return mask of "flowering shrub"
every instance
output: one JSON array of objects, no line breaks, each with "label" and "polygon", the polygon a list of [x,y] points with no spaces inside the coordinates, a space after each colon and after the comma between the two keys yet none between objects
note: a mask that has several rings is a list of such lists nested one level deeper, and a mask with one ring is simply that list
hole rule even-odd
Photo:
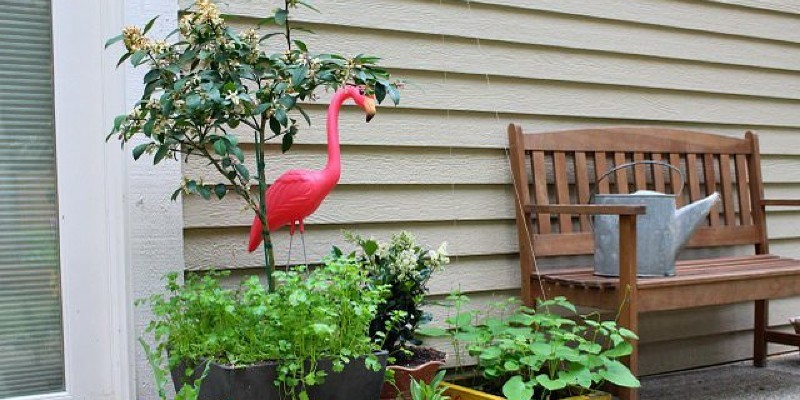
[{"label": "flowering shrub", "polygon": [[346,231],[345,236],[348,241],[361,247],[356,257],[365,265],[374,284],[378,286],[389,286],[389,294],[385,303],[379,306],[378,313],[370,328],[370,335],[383,340],[383,348],[395,354],[409,344],[420,344],[414,335],[419,324],[431,318],[421,309],[427,290],[426,286],[433,272],[441,269],[449,263],[445,242],[436,250],[428,250],[418,245],[414,236],[406,231],[393,235],[389,242],[367,239]]},{"label": "flowering shrub", "polygon": [[[120,36],[110,39],[107,45],[122,41],[126,50],[118,64],[128,61],[134,66],[146,68],[143,94],[130,113],[116,117],[110,137],[115,136],[124,143],[140,136],[144,140],[133,148],[133,158],[138,159],[145,153],[153,153],[155,165],[168,158],[200,157],[222,176],[220,182],[207,182],[201,177],[186,177],[172,196],[174,200],[181,193],[199,195],[206,199],[224,197],[230,190],[242,197],[264,224],[265,260],[270,276],[274,263],[263,195],[266,188],[264,148],[268,141],[280,139],[283,151],[289,150],[299,130],[299,119],[311,123],[302,103],[316,100],[318,88],[334,89],[344,85],[357,85],[381,102],[388,97],[398,104],[399,94],[396,83],[391,81],[388,73],[376,65],[377,57],[362,55],[349,57],[333,54],[311,54],[304,42],[292,38],[290,11],[298,7],[314,8],[306,1],[288,1],[261,23],[283,29],[263,34],[252,28],[238,33],[225,23],[217,6],[207,0],[198,0],[193,11],[182,16],[177,30],[167,38],[179,33],[180,39],[173,42],[148,38],[147,34],[154,24],[155,18],[142,27],[126,27]],[[251,191],[252,174],[245,162],[245,154],[239,144],[242,132],[253,136],[259,190],[255,196]],[[265,53],[264,48],[272,37],[285,40],[285,48],[271,54]]]}]

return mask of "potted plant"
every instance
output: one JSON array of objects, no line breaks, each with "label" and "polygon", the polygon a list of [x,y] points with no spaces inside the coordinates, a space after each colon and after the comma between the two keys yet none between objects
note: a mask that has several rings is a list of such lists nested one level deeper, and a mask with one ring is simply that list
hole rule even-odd
[{"label": "potted plant", "polygon": [[[454,293],[448,298],[456,312],[447,318],[448,329],[426,328],[423,333],[449,336],[457,349],[466,349],[476,360],[482,378],[474,384],[485,393],[450,384],[447,393],[454,399],[500,399],[519,400],[542,399],[611,399],[610,394],[598,393],[597,388],[607,383],[628,387],[639,387],[639,381],[619,359],[630,354],[633,349],[629,341],[638,339],[634,333],[617,325],[615,321],[602,321],[598,313],[579,315],[573,305],[562,297],[539,302],[536,308],[520,306],[518,300],[513,298],[495,305],[500,310],[493,316],[479,318],[475,311],[462,311],[470,300],[461,293]],[[564,311],[569,312],[569,317],[562,315]]]},{"label": "potted plant", "polygon": [[[387,72],[376,65],[378,58],[366,55],[347,57],[335,54],[312,54],[295,33],[308,30],[294,27],[290,15],[298,7],[315,8],[307,1],[287,0],[259,24],[276,27],[271,32],[260,32],[255,28],[237,32],[226,24],[218,9],[210,0],[198,0],[193,9],[182,11],[178,29],[161,41],[146,37],[157,18],[151,20],[143,27],[126,27],[121,35],[107,41],[107,46],[120,41],[126,46],[118,65],[128,60],[134,68],[146,68],[143,94],[130,113],[116,117],[110,137],[117,137],[123,144],[134,141],[133,157],[138,160],[145,153],[152,154],[154,165],[166,160],[199,158],[217,172],[219,177],[185,177],[172,196],[198,195],[206,199],[221,198],[230,193],[240,196],[262,223],[267,288],[259,292],[257,278],[251,278],[241,291],[229,292],[216,286],[216,274],[180,286],[174,276],[168,285],[173,295],[160,301],[152,298],[155,313],[171,321],[183,312],[198,318],[194,324],[209,324],[193,336],[158,319],[154,322],[155,348],[142,341],[162,390],[167,375],[162,366],[177,367],[181,362],[185,371],[174,374],[179,399],[206,398],[253,386],[211,388],[215,385],[250,384],[245,380],[215,378],[223,372],[238,379],[254,374],[270,385],[283,388],[283,397],[305,398],[315,390],[336,390],[332,376],[345,374],[350,367],[380,369],[381,361],[373,357],[369,327],[379,302],[369,294],[383,291],[365,278],[352,272],[355,260],[329,259],[323,268],[310,272],[298,270],[274,274],[275,262],[267,222],[265,160],[266,147],[274,142],[285,152],[291,149],[301,121],[311,122],[302,105],[318,98],[321,89],[335,89],[350,85],[360,88],[361,96],[374,97],[379,103],[388,97],[397,105],[400,93]],[[308,305],[308,299],[322,299],[338,286],[329,283],[343,283],[367,299],[351,298],[354,315],[336,314],[319,302]],[[251,139],[255,163],[249,163],[240,141]],[[262,325],[261,318],[281,326],[291,320],[295,329],[291,334],[271,325]],[[311,317],[324,311],[339,317],[321,324]],[[347,323],[356,324],[334,334],[324,330]],[[245,336],[247,343],[231,339],[238,332]],[[267,312],[280,316],[281,321],[263,317]],[[263,50],[266,45],[280,50],[270,54]],[[310,342],[294,343],[292,334]],[[286,307],[297,302],[308,307]],[[299,335],[300,322],[307,324]],[[339,304],[330,297],[327,304]],[[169,349],[168,361],[162,360]],[[324,337],[326,347],[319,347]],[[226,332],[215,330],[226,326]]]},{"label": "potted plant", "polygon": [[412,379],[429,384],[445,360],[445,353],[429,347],[420,346],[421,342],[416,336],[416,331],[420,325],[430,320],[430,315],[423,310],[428,282],[434,272],[443,268],[449,261],[444,243],[436,250],[428,249],[418,245],[415,236],[408,232],[401,232],[392,236],[388,242],[365,238],[345,231],[345,236],[348,241],[358,246],[359,250],[356,254],[359,260],[365,265],[370,277],[375,285],[388,287],[388,295],[385,302],[379,306],[376,318],[372,322],[369,333],[377,340],[382,341],[384,350],[390,354],[390,364],[389,369],[393,374],[393,380],[387,381],[381,395],[381,399],[394,399],[401,395],[406,399],[410,398],[410,388]]},{"label": "potted plant", "polygon": [[162,377],[159,387],[163,388],[167,375],[171,374],[178,393],[190,391],[200,399],[274,400],[287,398],[298,399],[375,399],[382,386],[387,355],[368,334],[371,321],[386,295],[387,287],[370,285],[370,280],[360,263],[350,257],[328,258],[324,266],[310,271],[302,267],[275,272],[276,289],[268,292],[256,276],[246,279],[238,290],[222,288],[216,278],[223,274],[190,275],[182,285],[178,283],[177,274],[170,274],[166,285],[167,295],[157,294],[148,299],[155,317],[145,330],[154,336],[155,348],[146,348],[151,364]]}]

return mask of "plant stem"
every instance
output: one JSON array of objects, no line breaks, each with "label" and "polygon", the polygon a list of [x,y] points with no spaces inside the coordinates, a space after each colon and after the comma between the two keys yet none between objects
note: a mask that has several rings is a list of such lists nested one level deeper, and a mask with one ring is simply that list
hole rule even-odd
[{"label": "plant stem", "polygon": [[265,192],[266,190],[265,167],[265,160],[263,148],[265,144],[265,138],[264,131],[267,124],[266,114],[263,114],[260,129],[255,132],[256,140],[256,153],[259,203],[259,210],[258,215],[262,225],[262,236],[264,257],[268,288],[270,292],[274,291],[274,287],[273,272],[275,268],[275,263],[273,247],[268,226]]},{"label": "plant stem", "polygon": [[291,31],[289,17],[289,9],[290,7],[289,0],[285,0],[285,10],[287,15],[285,25],[285,35],[287,43],[287,50],[291,51],[292,47],[291,42]]}]

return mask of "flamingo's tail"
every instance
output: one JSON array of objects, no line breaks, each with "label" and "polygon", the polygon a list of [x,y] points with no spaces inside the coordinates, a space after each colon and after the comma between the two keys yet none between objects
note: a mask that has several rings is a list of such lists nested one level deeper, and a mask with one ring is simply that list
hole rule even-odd
[{"label": "flamingo's tail", "polygon": [[260,218],[256,215],[252,224],[251,228],[249,241],[248,248],[248,252],[253,252],[262,242],[262,230],[263,232],[262,224]]}]

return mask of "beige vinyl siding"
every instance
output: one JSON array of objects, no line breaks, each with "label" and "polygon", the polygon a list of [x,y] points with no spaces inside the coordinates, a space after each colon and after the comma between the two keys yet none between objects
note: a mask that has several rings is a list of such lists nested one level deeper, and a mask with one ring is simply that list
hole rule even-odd
[{"label": "beige vinyl siding", "polygon": [[[773,0],[686,1],[650,0],[489,0],[467,1],[409,0],[342,0],[316,2],[322,13],[302,12],[297,16],[304,26],[317,32],[317,36],[299,35],[314,51],[379,54],[396,75],[408,81],[400,107],[382,106],[374,122],[365,125],[361,111],[347,106],[341,116],[342,182],[307,222],[306,242],[309,262],[319,261],[332,244],[342,244],[340,229],[353,229],[380,238],[403,229],[413,230],[426,243],[448,242],[454,263],[431,281],[431,293],[440,298],[457,286],[470,294],[478,308],[519,291],[518,249],[504,127],[511,121],[535,131],[627,124],[645,124],[713,132],[738,137],[751,128],[761,135],[766,194],[773,198],[800,198],[800,18],[793,2]],[[746,358],[751,352],[752,306],[742,305],[642,315],[642,369],[646,374]],[[184,230],[186,270],[222,267],[235,270],[234,276],[260,272],[261,255],[244,251],[251,215],[234,196],[221,201],[184,199]],[[274,147],[267,158],[270,180],[291,167],[321,168],[325,161],[324,98],[320,103],[308,107],[315,125],[302,131],[293,150],[284,156]],[[800,210],[772,210],[768,216],[773,253],[800,257]],[[228,0],[223,8],[235,26],[252,25],[280,2],[257,0]],[[771,316],[774,323],[784,324],[788,315],[800,313],[800,300],[775,301]],[[286,260],[289,237],[285,228],[274,235],[277,260]],[[192,162],[184,165],[184,174],[219,180],[205,165]],[[237,131],[243,143],[253,143],[248,131]],[[244,150],[252,154],[252,144],[244,144]]]}]

